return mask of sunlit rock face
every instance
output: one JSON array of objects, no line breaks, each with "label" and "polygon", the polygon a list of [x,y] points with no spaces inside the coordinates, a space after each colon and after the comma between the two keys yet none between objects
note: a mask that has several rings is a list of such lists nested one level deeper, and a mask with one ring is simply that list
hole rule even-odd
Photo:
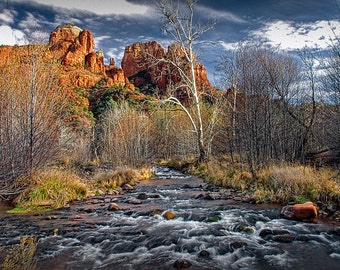
[{"label": "sunlit rock face", "polygon": [[91,31],[87,30],[83,30],[75,25],[69,24],[59,25],[50,35],[49,42],[52,51],[58,55],[62,61],[62,64],[68,67],[80,67],[87,66],[91,72],[104,72],[103,53],[95,53],[94,49],[95,45],[93,36]]},{"label": "sunlit rock face", "polygon": [[107,86],[119,85],[120,86],[126,86],[132,91],[134,87],[127,78],[122,68],[115,66],[114,59],[110,58],[110,64],[107,66],[104,65],[104,54],[102,50],[96,51],[94,50],[95,44],[91,30],[84,30],[72,24],[59,25],[54,31],[51,32],[49,40],[50,51],[54,53],[55,57],[60,60],[65,69],[66,73],[62,77],[62,83],[70,86],[79,87],[93,87],[103,76],[106,77],[106,82]]},{"label": "sunlit rock face", "polygon": [[[122,60],[122,64],[121,65],[127,77],[130,77],[136,74],[149,68],[154,64],[151,58],[160,59],[166,55],[166,50],[159,44],[155,41],[151,41],[153,42],[141,43],[138,42],[131,45],[125,47],[124,56]],[[148,56],[150,56],[149,62],[148,60]]]},{"label": "sunlit rock face", "polygon": [[78,38],[80,34],[83,30],[80,28],[72,24],[65,24],[57,27],[50,35],[49,43],[52,45],[58,44],[60,42],[68,42],[72,43],[74,42],[76,38]]},{"label": "sunlit rock face", "polygon": [[[155,41],[144,43],[138,42],[128,46],[125,49],[121,65],[126,75],[134,85],[140,88],[151,87],[158,88],[159,93],[165,95],[170,90],[168,86],[182,82],[182,79],[176,67],[168,62],[173,62],[179,64],[183,70],[187,70],[189,75],[190,69],[184,52],[176,44],[170,45],[166,51],[160,44]],[[196,62],[194,67],[196,84],[201,92],[212,88],[207,76],[206,68],[200,63]]]}]

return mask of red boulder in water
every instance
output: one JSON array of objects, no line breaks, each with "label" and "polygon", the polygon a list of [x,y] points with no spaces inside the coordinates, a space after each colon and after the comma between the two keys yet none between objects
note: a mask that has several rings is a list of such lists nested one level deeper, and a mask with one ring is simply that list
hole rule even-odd
[{"label": "red boulder in water", "polygon": [[281,212],[281,216],[287,219],[291,219],[300,221],[307,220],[311,220],[317,217],[318,215],[318,211],[316,206],[311,202],[305,202],[307,203],[300,204],[288,205],[282,208]]}]

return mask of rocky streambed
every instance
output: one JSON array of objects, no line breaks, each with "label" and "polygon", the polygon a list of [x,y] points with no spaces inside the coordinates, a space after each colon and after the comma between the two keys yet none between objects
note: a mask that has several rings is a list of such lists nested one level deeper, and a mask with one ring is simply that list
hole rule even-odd
[{"label": "rocky streambed", "polygon": [[340,262],[340,231],[339,226],[317,220],[314,224],[284,219],[280,217],[281,206],[252,204],[249,197],[234,190],[223,190],[207,184],[198,178],[185,175],[167,168],[159,167],[155,178],[138,184],[134,189],[128,190],[123,194],[89,198],[83,201],[72,203],[69,207],[46,213],[31,215],[0,215],[0,246],[5,248],[18,243],[23,236],[34,236],[38,241],[36,256],[38,269],[174,269],[178,268],[199,269],[338,269]]}]

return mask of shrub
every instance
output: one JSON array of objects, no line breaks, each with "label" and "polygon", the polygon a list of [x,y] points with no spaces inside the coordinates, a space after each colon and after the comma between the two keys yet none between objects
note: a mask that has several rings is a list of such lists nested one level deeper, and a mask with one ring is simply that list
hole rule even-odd
[{"label": "shrub", "polygon": [[102,116],[96,128],[97,139],[96,144],[98,151],[98,155],[101,162],[121,166],[125,165],[136,166],[146,164],[154,152],[152,147],[153,137],[152,132],[153,128],[149,116],[144,112],[139,112],[129,107],[127,103],[122,103],[120,107],[114,110],[107,110]]},{"label": "shrub", "polygon": [[69,202],[88,195],[88,188],[74,172],[52,169],[50,170],[37,172],[30,176],[32,183],[32,187],[18,197],[16,201],[16,208],[8,212],[16,213],[14,212],[29,212],[40,211],[44,209],[54,209],[62,207]]},{"label": "shrub", "polygon": [[3,263],[0,269],[3,270],[32,270],[36,269],[36,261],[34,258],[35,253],[37,244],[35,238],[31,237],[22,237],[19,245],[12,246],[8,251],[5,258]]}]

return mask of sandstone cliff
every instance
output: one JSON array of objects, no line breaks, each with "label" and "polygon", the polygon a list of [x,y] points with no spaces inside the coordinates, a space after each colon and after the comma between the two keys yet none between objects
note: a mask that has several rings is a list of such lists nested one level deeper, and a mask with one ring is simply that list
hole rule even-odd
[{"label": "sandstone cliff", "polygon": [[[169,46],[167,50],[155,41],[144,43],[136,43],[126,47],[125,50],[121,65],[126,75],[133,84],[141,89],[151,87],[157,87],[160,94],[165,95],[168,90],[168,85],[178,83],[182,80],[176,68],[172,65],[161,60],[168,59],[173,61],[179,59],[185,70],[187,63],[184,56],[176,44]],[[195,72],[197,84],[201,91],[207,91],[212,88],[212,87],[207,77],[207,73],[205,67],[201,64],[197,62],[195,68]]]},{"label": "sandstone cliff", "polygon": [[103,76],[107,78],[107,86],[119,85],[122,86],[127,86],[132,90],[134,85],[130,84],[122,69],[114,65],[104,66],[104,55],[102,51],[95,52],[94,49],[95,48],[94,39],[90,30],[83,30],[72,24],[63,24],[65,25],[58,26],[50,35],[49,43],[50,49],[65,67],[65,72],[63,77],[62,75],[62,84],[79,87],[93,87],[97,82],[101,80]]}]

